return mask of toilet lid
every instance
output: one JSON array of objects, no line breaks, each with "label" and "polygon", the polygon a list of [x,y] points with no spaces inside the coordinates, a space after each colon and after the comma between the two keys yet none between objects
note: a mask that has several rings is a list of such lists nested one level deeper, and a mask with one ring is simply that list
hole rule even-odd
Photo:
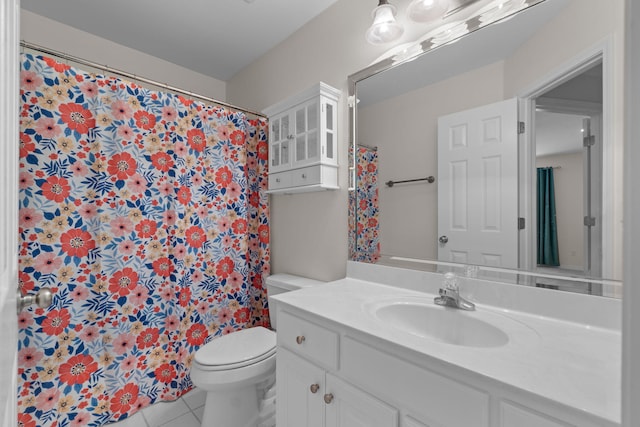
[{"label": "toilet lid", "polygon": [[233,368],[245,366],[257,362],[266,358],[275,353],[276,341],[276,333],[263,327],[256,327],[235,332],[214,339],[198,350],[195,355],[195,360],[201,365],[212,367],[218,367]]}]

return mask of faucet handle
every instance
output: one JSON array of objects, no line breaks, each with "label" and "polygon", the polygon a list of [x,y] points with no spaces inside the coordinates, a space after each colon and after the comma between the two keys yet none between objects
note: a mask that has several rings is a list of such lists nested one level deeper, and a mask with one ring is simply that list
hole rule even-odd
[{"label": "faucet handle", "polygon": [[458,291],[459,287],[458,288],[457,277],[454,273],[450,272],[445,274],[444,278],[444,282],[443,284],[445,289],[448,290]]}]

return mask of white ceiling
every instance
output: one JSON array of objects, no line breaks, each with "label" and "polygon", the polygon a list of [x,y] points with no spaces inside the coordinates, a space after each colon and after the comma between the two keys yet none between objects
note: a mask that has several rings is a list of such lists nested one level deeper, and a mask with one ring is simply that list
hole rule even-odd
[{"label": "white ceiling", "polygon": [[260,57],[338,0],[22,0],[21,4],[24,9],[112,41],[185,67],[226,82],[243,68]]}]

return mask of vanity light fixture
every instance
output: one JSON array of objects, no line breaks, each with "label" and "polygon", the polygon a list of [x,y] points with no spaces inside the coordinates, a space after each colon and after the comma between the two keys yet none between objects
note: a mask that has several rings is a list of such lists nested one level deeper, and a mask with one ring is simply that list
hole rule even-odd
[{"label": "vanity light fixture", "polygon": [[413,0],[409,5],[407,9],[407,15],[412,21],[419,22],[429,22],[443,17],[447,11],[449,6],[447,0]]},{"label": "vanity light fixture", "polygon": [[395,20],[396,11],[396,7],[389,3],[388,0],[379,0],[379,5],[372,11],[373,23],[366,33],[366,38],[369,43],[374,44],[382,44],[394,41],[401,37],[404,31],[403,27]]}]

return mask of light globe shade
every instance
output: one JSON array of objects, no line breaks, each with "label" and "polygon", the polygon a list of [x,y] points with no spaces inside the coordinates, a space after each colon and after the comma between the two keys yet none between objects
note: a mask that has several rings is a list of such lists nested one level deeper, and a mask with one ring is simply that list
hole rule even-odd
[{"label": "light globe shade", "polygon": [[442,17],[448,9],[448,0],[413,0],[409,5],[407,9],[408,18],[416,22],[424,22],[433,21]]},{"label": "light globe shade", "polygon": [[382,44],[394,41],[401,37],[404,31],[403,27],[397,23],[395,16],[396,10],[395,6],[388,4],[381,4],[375,8],[372,15],[374,19],[372,26],[366,31],[366,38],[369,43],[374,44]]}]

